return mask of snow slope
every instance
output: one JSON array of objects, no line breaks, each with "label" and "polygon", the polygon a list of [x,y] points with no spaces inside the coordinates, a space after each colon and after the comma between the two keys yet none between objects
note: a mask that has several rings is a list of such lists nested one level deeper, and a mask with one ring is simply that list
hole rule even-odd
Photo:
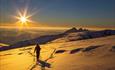
[{"label": "snow slope", "polygon": [[[104,37],[89,39],[81,40],[77,41],[61,42],[56,42],[56,41],[42,45],[41,44],[42,51],[41,49],[41,54],[40,59],[45,62],[46,59],[48,61],[46,62],[52,66],[50,68],[41,66],[39,65],[34,65],[36,64],[34,55],[36,55],[33,52],[35,45],[26,47],[27,48],[19,48],[5,51],[1,51],[0,54],[0,70],[41,70],[39,69],[43,70],[45,67],[45,70],[115,70],[115,60],[114,62],[115,56],[115,35],[110,36]],[[61,41],[61,39],[58,39],[58,41]],[[51,53],[55,51],[55,53]]]}]

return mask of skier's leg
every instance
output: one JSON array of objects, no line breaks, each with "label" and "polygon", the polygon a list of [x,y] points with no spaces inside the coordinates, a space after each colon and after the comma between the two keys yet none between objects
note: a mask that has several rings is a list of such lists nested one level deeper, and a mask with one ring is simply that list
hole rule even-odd
[{"label": "skier's leg", "polygon": [[39,53],[37,53],[37,61],[39,61]]}]

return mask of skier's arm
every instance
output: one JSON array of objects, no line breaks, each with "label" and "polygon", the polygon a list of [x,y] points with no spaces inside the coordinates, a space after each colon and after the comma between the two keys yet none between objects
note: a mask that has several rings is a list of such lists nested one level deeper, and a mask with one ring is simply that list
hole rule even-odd
[{"label": "skier's arm", "polygon": [[35,54],[36,48],[35,46],[34,52]]}]

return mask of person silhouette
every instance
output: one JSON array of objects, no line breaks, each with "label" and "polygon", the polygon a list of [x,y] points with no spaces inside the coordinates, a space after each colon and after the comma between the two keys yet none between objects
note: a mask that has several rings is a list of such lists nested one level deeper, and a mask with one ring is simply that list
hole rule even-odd
[{"label": "person silhouette", "polygon": [[39,61],[40,52],[41,48],[40,48],[39,44],[37,44],[34,50],[35,53],[36,51],[36,60]]}]

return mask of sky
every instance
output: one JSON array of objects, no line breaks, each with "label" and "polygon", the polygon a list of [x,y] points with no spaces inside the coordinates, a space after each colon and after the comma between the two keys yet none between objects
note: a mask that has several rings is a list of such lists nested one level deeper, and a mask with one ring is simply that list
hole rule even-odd
[{"label": "sky", "polygon": [[71,26],[69,27],[78,26],[104,26],[108,27],[110,26],[115,27],[115,0],[0,0],[0,24],[12,24],[16,22],[17,20],[12,17],[18,15],[17,10],[21,11],[26,8],[28,9],[28,14],[32,14],[35,13],[30,19],[36,22],[37,24],[53,26]]}]

